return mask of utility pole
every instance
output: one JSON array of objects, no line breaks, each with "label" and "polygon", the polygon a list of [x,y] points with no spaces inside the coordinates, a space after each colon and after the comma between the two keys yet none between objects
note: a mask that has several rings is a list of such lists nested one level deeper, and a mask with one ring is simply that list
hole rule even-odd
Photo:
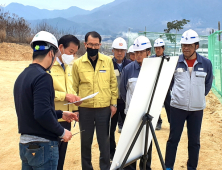
[{"label": "utility pole", "polygon": [[129,45],[130,41],[129,43],[130,39],[129,41],[130,37],[129,39],[130,29],[130,27],[128,27],[128,47]]},{"label": "utility pole", "polygon": [[145,27],[145,38],[146,36],[146,25]]},{"label": "utility pole", "polygon": [[[220,26],[220,21],[218,21],[218,31],[220,31]],[[221,39],[220,32],[219,33],[219,41],[221,41]]]},{"label": "utility pole", "polygon": [[131,32],[130,33],[131,29],[132,29],[134,28],[128,27],[128,46],[130,46],[130,34]]},{"label": "utility pole", "polygon": [[220,38],[221,39],[220,35],[221,37],[220,30],[220,20],[218,23],[218,29],[219,35],[218,33],[219,38],[218,37],[219,43],[219,52],[220,66],[220,79],[221,87],[220,92],[222,92],[222,77],[221,79],[222,75],[222,65],[221,52],[221,42]]},{"label": "utility pole", "polygon": [[174,54],[175,57],[176,46],[176,42],[177,32],[177,28],[176,28],[175,41]]}]

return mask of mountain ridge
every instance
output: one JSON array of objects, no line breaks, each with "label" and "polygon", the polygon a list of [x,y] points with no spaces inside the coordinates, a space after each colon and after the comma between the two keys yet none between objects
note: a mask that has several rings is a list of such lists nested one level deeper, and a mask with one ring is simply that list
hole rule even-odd
[{"label": "mountain ridge", "polygon": [[[51,25],[55,25],[56,19],[58,28],[64,29],[75,26],[80,34],[84,34],[88,31],[95,30],[102,34],[110,35],[118,34],[122,32],[127,32],[130,27],[133,32],[143,31],[146,26],[146,30],[152,32],[162,32],[167,27],[167,23],[176,20],[188,19],[190,22],[184,26],[184,29],[180,31],[180,33],[187,29],[191,28],[203,35],[209,33],[206,31],[213,28],[217,28],[217,22],[220,21],[220,17],[222,5],[219,0],[214,0],[213,4],[211,0],[188,0],[184,1],[172,0],[158,0],[158,4],[155,0],[116,0],[112,2],[101,6],[90,11],[81,9],[77,7],[71,7],[65,10],[49,10],[45,11],[41,9],[41,13],[42,18],[38,16],[39,12],[34,11],[35,7],[31,10],[24,10],[21,6],[16,9],[22,9],[23,15],[17,15],[22,16],[29,21],[32,25],[44,19],[44,21]],[[52,13],[47,15],[43,12]],[[16,13],[16,11],[12,13]]]}]

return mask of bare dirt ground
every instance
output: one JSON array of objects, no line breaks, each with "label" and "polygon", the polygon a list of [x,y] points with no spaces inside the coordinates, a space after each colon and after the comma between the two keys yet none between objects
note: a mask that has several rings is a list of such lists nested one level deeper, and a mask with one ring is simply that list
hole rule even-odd
[{"label": "bare dirt ground", "polygon": [[22,44],[22,45],[14,43],[6,43],[2,42],[4,43],[0,43],[0,60],[15,61],[24,61],[31,60],[32,58],[32,50],[29,44]]},{"label": "bare dirt ground", "polygon": [[[6,53],[1,52],[2,49],[0,44],[0,106],[1,110],[0,129],[1,148],[0,149],[0,170],[16,170],[21,169],[21,163],[18,146],[20,136],[18,133],[17,118],[14,105],[13,94],[13,88],[15,80],[25,67],[27,67],[31,61],[3,61],[8,58],[1,55],[7,55],[7,50]],[[211,91],[207,98],[207,107],[204,112],[201,135],[201,146],[199,160],[198,170],[221,170],[222,168],[222,106],[214,94]],[[80,145],[80,136],[76,134],[69,143],[64,168],[64,170],[81,170]],[[186,126],[185,124],[183,133],[178,148],[175,166],[175,170],[186,170],[187,154],[187,133]],[[166,144],[169,133],[169,126],[164,108],[162,111],[163,122],[161,131],[156,131],[157,137],[164,158]],[[92,146],[92,162],[95,170],[99,170],[99,150],[95,134]],[[153,146],[152,169],[155,170],[162,170],[160,163],[154,144]],[[75,128],[72,128],[72,132],[74,133],[79,131],[78,124]],[[120,134],[116,132],[116,141],[118,141]],[[20,60],[24,58],[20,55]],[[28,58],[30,58],[29,54]]]}]

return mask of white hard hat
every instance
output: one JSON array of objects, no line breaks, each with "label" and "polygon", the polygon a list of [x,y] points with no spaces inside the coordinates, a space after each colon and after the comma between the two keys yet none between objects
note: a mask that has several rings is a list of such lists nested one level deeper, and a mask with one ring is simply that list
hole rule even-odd
[{"label": "white hard hat", "polygon": [[119,49],[123,49],[127,50],[127,46],[126,42],[123,38],[119,37],[117,38],[113,41],[112,48]]},{"label": "white hard hat", "polygon": [[44,31],[41,31],[37,33],[32,40],[30,44],[32,48],[34,48],[33,45],[34,42],[41,41],[45,42],[50,44],[57,49],[58,49],[58,42],[55,36],[52,34],[48,32]]},{"label": "white hard hat", "polygon": [[131,45],[128,50],[128,53],[134,53],[133,46],[134,45]]},{"label": "white hard hat", "polygon": [[182,37],[180,43],[183,44],[192,44],[200,41],[199,38],[198,34],[194,31],[194,30],[190,29],[186,31],[182,34]]},{"label": "white hard hat", "polygon": [[159,38],[157,39],[156,39],[154,43],[154,47],[160,47],[165,45],[164,41],[162,40],[164,39]]},{"label": "white hard hat", "polygon": [[133,47],[134,52],[135,51],[140,51],[144,50],[148,48],[151,48],[152,47],[150,41],[147,37],[143,36],[139,36],[139,37],[135,39]]}]

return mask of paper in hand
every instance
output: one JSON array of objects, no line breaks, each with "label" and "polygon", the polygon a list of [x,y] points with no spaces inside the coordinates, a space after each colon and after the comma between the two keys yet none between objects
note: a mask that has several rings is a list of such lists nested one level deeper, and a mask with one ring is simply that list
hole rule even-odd
[{"label": "paper in hand", "polygon": [[79,102],[92,98],[96,96],[99,92],[97,92],[93,94],[85,97],[80,100],[81,101],[76,101],[72,103],[67,103],[63,105],[66,105],[71,104]]}]

